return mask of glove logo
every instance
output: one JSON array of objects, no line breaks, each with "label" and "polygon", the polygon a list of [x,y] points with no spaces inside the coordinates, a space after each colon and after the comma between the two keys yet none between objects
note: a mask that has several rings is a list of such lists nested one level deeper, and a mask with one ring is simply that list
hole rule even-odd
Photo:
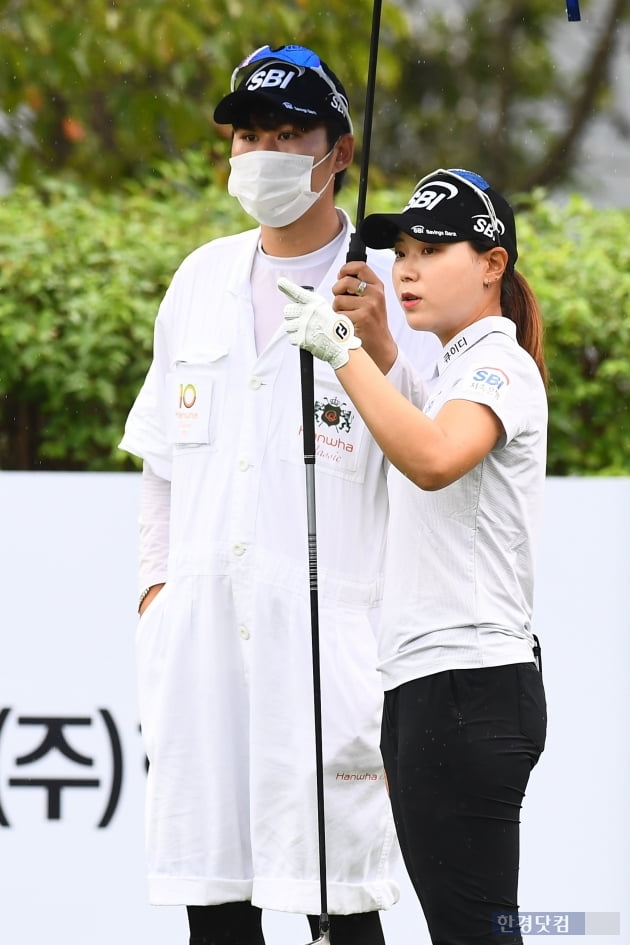
[{"label": "glove logo", "polygon": [[339,343],[344,344],[347,342],[353,333],[353,330],[350,328],[346,319],[339,319],[332,328],[332,333],[333,335]]}]

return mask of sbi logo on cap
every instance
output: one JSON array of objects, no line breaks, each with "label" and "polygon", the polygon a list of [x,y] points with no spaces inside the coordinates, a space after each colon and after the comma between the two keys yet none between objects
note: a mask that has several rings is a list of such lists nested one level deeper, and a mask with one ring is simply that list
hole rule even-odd
[{"label": "sbi logo on cap", "polygon": [[[492,239],[494,235],[494,227],[490,217],[486,214],[477,214],[472,217],[473,229],[475,232]],[[497,228],[500,235],[505,234],[505,227],[501,220],[497,219]]]},{"label": "sbi logo on cap", "polygon": [[[442,180],[435,180],[427,183],[413,194],[403,212],[410,209],[422,209],[430,211],[434,210],[442,201],[450,199],[457,196],[459,192],[457,187],[452,183]],[[444,190],[435,189],[440,187]]]},{"label": "sbi logo on cap", "polygon": [[301,74],[299,68],[293,68],[284,64],[280,67],[266,64],[259,69],[250,76],[245,85],[245,89],[249,91],[255,91],[264,88],[269,88],[286,89],[292,79]]}]

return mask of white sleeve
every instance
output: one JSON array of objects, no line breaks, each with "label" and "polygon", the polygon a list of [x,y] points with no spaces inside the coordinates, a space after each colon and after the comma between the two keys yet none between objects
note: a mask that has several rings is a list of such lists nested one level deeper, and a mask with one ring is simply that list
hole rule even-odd
[{"label": "white sleeve", "polygon": [[167,578],[171,489],[170,481],[155,474],[146,461],[143,465],[140,494],[139,533],[139,565],[138,576],[140,593],[146,588],[153,585],[166,582]]},{"label": "white sleeve", "polygon": [[168,311],[169,289],[162,304],[155,324],[153,360],[142,386],[126,420],[125,429],[119,448],[127,451],[150,463],[153,470],[166,480],[170,479],[171,471],[172,448],[165,430],[164,415],[165,379],[170,369],[170,358],[164,320],[165,313]]},{"label": "white sleeve", "polygon": [[475,361],[468,355],[465,369],[457,382],[450,390],[444,402],[457,399],[470,401],[488,406],[502,423],[505,433],[499,444],[503,447],[524,431],[546,429],[547,417],[547,400],[539,371],[530,356],[514,342],[509,345],[491,344],[474,346],[471,352],[479,352]]},{"label": "white sleeve", "polygon": [[421,410],[428,397],[428,387],[426,379],[417,371],[415,364],[411,362],[404,351],[399,346],[396,360],[386,376],[392,385],[398,389],[403,396]]}]

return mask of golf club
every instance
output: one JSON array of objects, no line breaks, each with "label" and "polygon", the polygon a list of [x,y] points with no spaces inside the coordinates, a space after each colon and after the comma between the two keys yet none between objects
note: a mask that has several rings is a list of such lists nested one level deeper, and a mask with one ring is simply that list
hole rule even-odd
[{"label": "golf club", "polygon": [[[308,549],[310,596],[315,736],[316,778],[319,857],[320,901],[319,937],[309,944],[330,943],[330,921],[328,913],[327,893],[325,821],[321,708],[321,689],[319,633],[315,477],[314,373],[313,368],[313,355],[300,348],[300,361],[303,431],[303,447],[306,481]],[[347,260],[366,260],[366,248],[357,231],[365,212],[373,106],[381,10],[381,0],[374,0],[362,144],[362,154],[358,198],[356,229],[350,240]]]},{"label": "golf club", "polygon": [[330,941],[330,926],[327,903],[326,857],[322,735],[318,597],[317,549],[316,537],[315,470],[314,380],[313,358],[310,352],[300,349],[300,360],[303,430],[303,446],[306,481],[308,550],[310,598],[314,716],[319,864],[320,900],[319,935],[312,944]]}]

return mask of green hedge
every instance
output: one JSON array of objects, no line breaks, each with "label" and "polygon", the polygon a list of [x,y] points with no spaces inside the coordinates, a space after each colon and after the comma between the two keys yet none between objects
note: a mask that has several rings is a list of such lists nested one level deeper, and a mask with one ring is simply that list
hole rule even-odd
[{"label": "green hedge", "polygon": [[[199,155],[190,157],[186,164],[161,168],[145,185],[113,194],[86,191],[52,179],[37,189],[21,187],[0,200],[0,396],[3,409],[0,424],[0,469],[113,470],[137,468],[132,460],[117,449],[126,415],[150,363],[153,325],[157,307],[177,265],[192,248],[214,237],[252,225],[226,191],[224,179],[212,180]],[[550,395],[549,474],[555,475],[630,475],[630,268],[629,211],[599,211],[575,196],[561,207],[538,195],[519,213],[520,268],[538,295],[546,320],[546,348],[551,378]],[[407,191],[381,189],[368,195],[368,211],[402,206]],[[353,216],[356,196],[351,182],[340,201]]]}]

